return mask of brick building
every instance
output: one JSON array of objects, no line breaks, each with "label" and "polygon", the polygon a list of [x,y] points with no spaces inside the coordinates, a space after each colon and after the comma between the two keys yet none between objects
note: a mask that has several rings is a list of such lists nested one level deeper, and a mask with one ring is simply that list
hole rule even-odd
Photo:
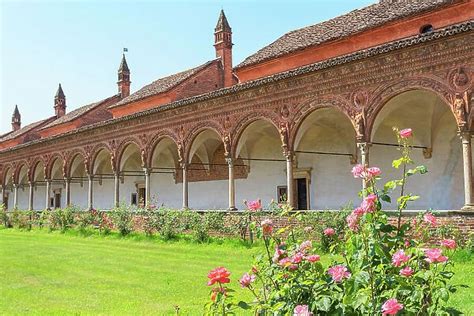
[{"label": "brick building", "polygon": [[414,131],[414,159],[428,168],[428,175],[410,180],[408,190],[424,197],[410,206],[415,209],[474,210],[471,141],[474,128],[473,90],[474,74],[473,0],[434,0],[418,1],[382,0],[376,3],[324,22],[289,32],[234,66],[232,58],[232,29],[222,10],[214,32],[215,58],[196,67],[162,78],[131,93],[131,71],[123,55],[118,71],[118,92],[96,102],[68,112],[65,89],[59,85],[50,117],[25,126],[21,125],[21,107],[15,107],[12,118],[12,131],[0,136],[0,185],[4,204],[10,209],[40,209],[73,205],[85,208],[109,209],[121,202],[129,204],[151,203],[175,208],[210,209],[243,209],[243,199],[261,198],[266,205],[272,200],[287,199],[298,209],[336,209],[349,202],[357,203],[360,184],[349,173],[352,164],[364,162],[381,167],[387,179],[398,175],[390,168],[391,160],[399,155],[391,127],[412,127]]}]

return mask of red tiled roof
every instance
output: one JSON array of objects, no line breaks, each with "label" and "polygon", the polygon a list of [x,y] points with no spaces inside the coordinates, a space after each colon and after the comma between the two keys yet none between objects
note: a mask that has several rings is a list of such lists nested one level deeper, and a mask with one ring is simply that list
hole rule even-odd
[{"label": "red tiled roof", "polygon": [[383,0],[378,3],[359,9],[357,9],[346,14],[320,23],[295,30],[287,33],[272,43],[248,57],[234,68],[240,68],[258,63],[329,41],[349,36],[356,33],[380,26],[386,23],[406,17],[435,9],[441,6],[456,2],[456,0],[422,0],[400,1]]},{"label": "red tiled roof", "polygon": [[51,117],[46,119],[35,122],[32,123],[16,131],[10,132],[1,136],[0,137],[0,142],[2,142],[16,138],[25,134],[37,128],[41,127],[42,124],[46,124],[51,121],[55,119],[55,117]]},{"label": "red tiled roof", "polygon": [[136,101],[140,100],[147,97],[165,92],[175,87],[179,84],[205,68],[218,60],[219,59],[214,59],[203,64],[197,67],[180,72],[157,80],[145,86],[119,102],[109,107],[111,108],[116,107]]}]

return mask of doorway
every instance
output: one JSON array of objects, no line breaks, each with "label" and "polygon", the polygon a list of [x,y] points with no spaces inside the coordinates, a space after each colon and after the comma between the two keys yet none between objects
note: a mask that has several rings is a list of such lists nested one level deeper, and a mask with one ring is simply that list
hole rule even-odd
[{"label": "doorway", "polygon": [[297,179],[296,180],[296,201],[297,209],[300,210],[307,210],[308,208],[308,195],[307,197],[308,189],[307,182],[308,182],[306,178],[299,178]]}]

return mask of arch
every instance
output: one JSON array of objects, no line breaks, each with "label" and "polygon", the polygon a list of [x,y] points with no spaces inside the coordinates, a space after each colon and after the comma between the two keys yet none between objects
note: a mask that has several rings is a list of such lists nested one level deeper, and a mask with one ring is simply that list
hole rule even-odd
[{"label": "arch", "polygon": [[344,115],[350,123],[355,133],[356,132],[352,118],[348,111],[346,110],[349,106],[349,104],[340,100],[335,99],[328,101],[332,99],[325,99],[329,102],[324,102],[324,98],[323,100],[309,102],[301,107],[300,108],[295,118],[294,124],[289,137],[289,143],[292,148],[296,148],[297,144],[296,144],[298,133],[300,130],[301,126],[309,116],[318,111],[326,109],[333,109],[338,112]]},{"label": "arch", "polygon": [[374,92],[373,96],[369,102],[367,113],[367,122],[366,131],[368,134],[367,139],[372,139],[373,127],[379,113],[388,102],[395,97],[405,92],[416,90],[422,90],[435,93],[450,108],[451,112],[454,116],[452,109],[449,105],[450,103],[450,98],[454,93],[446,84],[437,78],[425,77],[417,77],[413,78],[406,78],[390,84],[381,86]]},{"label": "arch", "polygon": [[116,154],[117,159],[116,157],[117,170],[121,172],[122,168],[123,160],[122,162],[123,155],[126,149],[131,145],[133,145],[137,147],[139,152],[139,154],[142,149],[140,143],[136,138],[132,137],[128,137],[128,138],[123,139],[117,147]]},{"label": "arch", "polygon": [[267,122],[271,124],[278,132],[279,128],[279,116],[269,111],[265,112],[253,113],[249,114],[240,119],[234,128],[231,133],[233,136],[231,140],[231,153],[232,157],[236,157],[237,151],[237,147],[243,134],[248,127],[253,123],[257,121],[262,120]]},{"label": "arch", "polygon": [[[51,181],[54,178],[55,180],[62,179],[63,179],[65,175],[64,172],[65,170],[64,165],[64,161],[63,157],[59,155],[56,155],[50,160],[50,164],[48,168],[48,177]],[[53,177],[59,172],[59,177],[57,177]]]},{"label": "arch", "polygon": [[[196,153],[200,146],[196,144],[200,137],[205,133],[217,135],[216,139],[218,139],[220,143],[223,143],[222,139],[223,137],[221,132],[214,126],[204,126],[198,125],[189,135],[193,137],[186,143],[185,154],[185,161],[190,163],[193,157]],[[203,161],[203,157],[199,157],[201,161],[205,163],[205,162],[209,163],[210,161],[209,157]],[[203,139],[201,145],[205,143],[207,139]],[[195,147],[198,146],[198,148]]]},{"label": "arch", "polygon": [[[42,159],[37,159],[32,163],[31,172],[31,178],[33,182],[42,181],[46,180],[45,179],[45,175],[44,170],[45,172],[45,167],[44,160]],[[37,176],[42,173],[43,175],[43,179],[40,180],[36,178],[38,177]]]},{"label": "arch", "polygon": [[[151,167],[153,167],[153,159],[156,153],[157,148],[164,142],[168,140],[176,150],[176,156],[178,156],[178,143],[177,139],[173,138],[173,136],[168,134],[159,134],[154,137],[153,138],[150,143],[150,150],[149,154],[147,158],[147,165]],[[174,162],[177,168],[177,165],[179,157],[177,157],[178,159]]]},{"label": "arch", "polygon": [[97,166],[96,165],[98,157],[105,151],[109,156],[109,162],[113,172],[115,166],[113,166],[113,163],[111,158],[113,153],[107,145],[103,143],[102,143],[95,145],[91,152],[90,157],[90,168],[91,170],[95,175]]},{"label": "arch", "polygon": [[152,167],[152,163],[154,154],[157,147],[163,140],[168,139],[173,142],[176,147],[176,149],[178,148],[178,144],[179,142],[176,136],[172,131],[168,130],[164,130],[159,133],[153,136],[153,137],[150,142],[150,147],[149,152],[147,158],[147,165],[151,167]]},{"label": "arch", "polygon": [[70,153],[69,160],[67,168],[67,177],[72,177],[74,173],[75,169],[74,171],[73,168],[75,164],[77,159],[83,160],[82,161],[83,167],[84,168],[86,173],[87,173],[86,166],[86,157],[85,153],[81,150],[76,150]]},{"label": "arch", "polygon": [[1,179],[2,183],[0,183],[4,186],[7,186],[9,182],[9,180],[12,181],[13,179],[14,170],[14,166],[11,164],[7,164],[3,166],[2,174],[2,178]]},{"label": "arch", "polygon": [[40,157],[38,157],[31,162],[29,167],[30,171],[29,178],[30,176],[31,181],[35,181],[35,177],[38,166],[38,165],[42,164],[44,171],[44,160]]},{"label": "arch", "polygon": [[[143,157],[142,156],[140,146],[135,142],[131,141],[124,144],[124,145],[120,150],[120,154],[119,158],[117,162],[119,168],[118,169],[120,172],[123,171],[124,167],[128,160],[132,155],[136,153],[138,156],[140,166],[143,167],[143,161],[141,161]],[[126,155],[127,151],[131,151],[127,157]]]},{"label": "arch", "polygon": [[26,160],[19,160],[14,167],[13,180],[15,184],[18,184],[20,171],[21,171],[23,167],[24,167],[28,168],[28,164]]}]

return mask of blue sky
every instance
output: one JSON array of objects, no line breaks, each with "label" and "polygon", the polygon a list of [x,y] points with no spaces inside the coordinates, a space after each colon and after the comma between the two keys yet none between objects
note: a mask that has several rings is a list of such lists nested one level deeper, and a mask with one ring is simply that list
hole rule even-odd
[{"label": "blue sky", "polygon": [[183,1],[113,1],[109,0],[83,1],[43,1],[1,0],[0,5],[1,41],[0,74],[0,134],[10,130],[11,115],[17,103],[22,115],[22,126],[54,114],[53,100],[59,81],[62,85],[67,99],[67,111],[112,95],[116,93],[117,70],[123,46],[128,48],[127,60],[131,70],[132,92],[158,78],[196,66],[214,58],[213,32],[220,9],[224,9],[233,30],[233,57],[235,66],[246,57],[289,31],[328,19],[375,2],[376,0],[300,0],[277,1],[262,0],[204,1],[191,0]]}]

